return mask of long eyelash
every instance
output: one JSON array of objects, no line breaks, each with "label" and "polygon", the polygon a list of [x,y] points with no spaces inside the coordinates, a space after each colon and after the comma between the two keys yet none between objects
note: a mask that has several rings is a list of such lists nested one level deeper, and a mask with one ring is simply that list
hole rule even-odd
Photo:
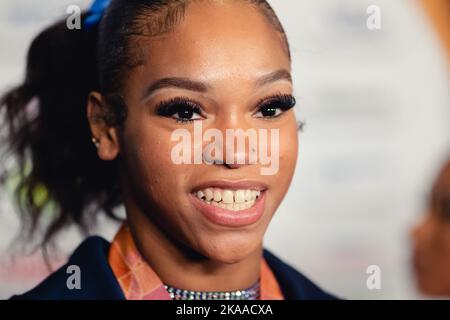
[{"label": "long eyelash", "polygon": [[[177,113],[177,109],[180,105],[184,105],[190,107],[196,113],[201,114],[201,108],[198,103],[186,97],[176,97],[169,100],[160,102],[155,108],[158,115],[166,117],[170,117]],[[261,99],[257,104],[256,110],[260,110],[273,104],[276,104],[276,107],[282,109],[280,110],[286,111],[292,108],[296,105],[295,97],[289,94],[277,94],[267,98]],[[195,120],[189,119],[176,119],[177,123],[190,123]]]},{"label": "long eyelash", "polygon": [[267,107],[273,104],[276,104],[277,108],[279,108],[284,111],[286,111],[296,106],[296,100],[294,96],[289,94],[277,94],[266,98],[265,98],[259,101],[256,108],[257,110],[261,110],[262,108]]},{"label": "long eyelash", "polygon": [[[176,97],[169,100],[160,102],[155,108],[158,115],[168,117],[172,116],[178,111],[177,109],[180,105],[184,105],[190,107],[195,113],[201,114],[201,109],[198,103],[186,97]],[[181,122],[183,123],[192,121],[194,120],[188,120],[178,119],[177,122]]]},{"label": "long eyelash", "polygon": [[195,121],[192,119],[175,119],[177,123],[181,124],[192,123]]}]

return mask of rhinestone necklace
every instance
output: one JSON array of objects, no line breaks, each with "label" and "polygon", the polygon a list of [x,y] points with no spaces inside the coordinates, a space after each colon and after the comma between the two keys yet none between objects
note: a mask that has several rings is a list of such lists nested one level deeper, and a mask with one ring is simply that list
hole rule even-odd
[{"label": "rhinestone necklace", "polygon": [[172,300],[178,300],[258,300],[260,295],[260,283],[259,281],[254,285],[244,290],[230,291],[193,291],[180,289],[167,285],[165,287],[169,294]]}]

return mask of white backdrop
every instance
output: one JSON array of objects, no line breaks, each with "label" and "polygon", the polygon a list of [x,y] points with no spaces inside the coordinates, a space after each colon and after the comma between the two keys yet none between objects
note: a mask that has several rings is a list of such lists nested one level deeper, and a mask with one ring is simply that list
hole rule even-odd
[{"label": "white backdrop", "polygon": [[[449,150],[450,136],[449,124],[450,114],[449,74],[445,54],[431,26],[416,0],[339,0],[272,0],[273,5],[285,26],[293,51],[295,88],[298,99],[297,115],[308,123],[302,135],[298,165],[291,189],[273,221],[266,238],[267,247],[308,275],[326,289],[344,298],[381,299],[418,298],[410,269],[410,253],[409,230],[420,216],[425,196],[433,177]],[[2,0],[0,4],[0,90],[4,91],[22,78],[26,51],[34,35],[56,18],[64,16],[67,5],[78,4],[85,8],[87,1],[47,0]],[[11,259],[10,243],[18,229],[17,217],[5,190],[0,190],[0,299],[34,286],[48,273],[39,255],[24,256],[17,252]],[[72,229],[60,237],[61,254],[55,260],[55,265],[63,262],[66,254],[82,239]],[[366,26],[368,5],[378,5],[382,11],[382,30],[370,31]],[[381,290],[369,290],[366,285],[368,265],[378,265],[383,273]],[[115,231],[116,225],[104,221],[97,233],[110,239]]]}]

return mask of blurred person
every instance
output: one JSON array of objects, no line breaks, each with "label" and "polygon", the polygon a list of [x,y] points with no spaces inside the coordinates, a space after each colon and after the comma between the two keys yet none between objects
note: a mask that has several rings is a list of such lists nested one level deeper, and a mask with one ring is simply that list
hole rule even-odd
[{"label": "blurred person", "polygon": [[[432,189],[430,198],[428,202],[428,209],[423,220],[414,228],[412,233],[413,241],[413,262],[418,288],[424,294],[432,296],[437,296],[450,297],[450,159],[442,169],[438,176]],[[421,2],[426,12],[429,16],[441,40],[450,62],[450,0],[422,0]]]},{"label": "blurred person", "polygon": [[423,220],[414,229],[412,233],[414,245],[414,269],[416,274],[418,287],[423,294],[434,296],[445,296],[450,297],[450,159],[441,171],[432,189],[426,214]]},{"label": "blurred person", "polygon": [[421,3],[425,11],[430,18],[438,35],[446,51],[447,55],[450,61],[450,0],[421,0]]}]

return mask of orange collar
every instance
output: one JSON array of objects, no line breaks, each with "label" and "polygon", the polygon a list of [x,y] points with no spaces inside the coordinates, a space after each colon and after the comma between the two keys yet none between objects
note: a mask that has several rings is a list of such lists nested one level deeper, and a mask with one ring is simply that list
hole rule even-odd
[{"label": "orange collar", "polygon": [[[171,299],[162,282],[158,276],[154,271],[144,260],[138,251],[135,245],[128,227],[124,224],[116,235],[110,247],[108,261],[119,284],[127,300],[169,300]],[[261,283],[261,300],[280,300],[284,299],[281,290],[275,277],[263,257],[261,260],[261,273],[260,277]]]}]

